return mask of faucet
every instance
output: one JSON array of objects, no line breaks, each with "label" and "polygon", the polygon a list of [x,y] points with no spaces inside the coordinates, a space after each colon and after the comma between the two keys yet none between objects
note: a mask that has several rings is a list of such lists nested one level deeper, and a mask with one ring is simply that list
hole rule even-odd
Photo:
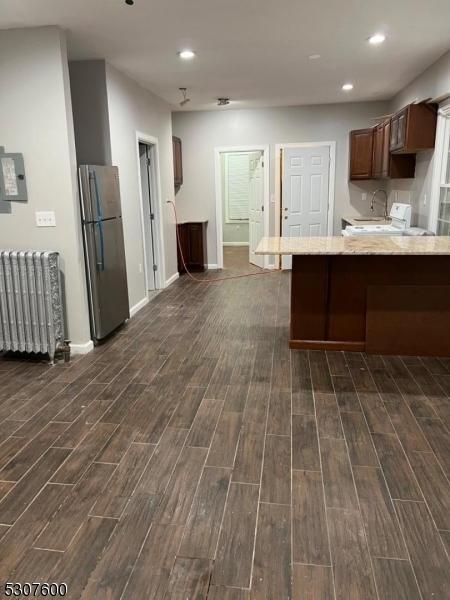
[{"label": "faucet", "polygon": [[388,195],[386,191],[382,188],[378,188],[373,192],[371,200],[371,205],[370,207],[372,212],[374,211],[374,207],[375,197],[378,192],[383,192],[385,196],[384,209],[384,217],[386,221],[388,218]]}]

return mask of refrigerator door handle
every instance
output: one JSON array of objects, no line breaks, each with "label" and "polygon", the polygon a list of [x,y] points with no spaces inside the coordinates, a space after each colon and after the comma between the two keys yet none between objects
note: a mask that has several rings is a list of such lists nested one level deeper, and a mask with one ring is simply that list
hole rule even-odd
[{"label": "refrigerator door handle", "polygon": [[94,169],[93,174],[94,186],[96,202],[98,219],[101,221],[103,218],[102,208],[100,200],[99,190],[98,183],[97,174],[95,170]]},{"label": "refrigerator door handle", "polygon": [[97,266],[101,272],[105,270],[104,240],[103,231],[103,226],[102,219],[103,221],[103,216],[99,193],[99,188],[98,183],[97,174],[95,170],[93,170],[93,175],[95,196],[96,202],[98,219],[96,220],[96,224],[99,230],[100,244],[100,262],[97,261]]},{"label": "refrigerator door handle", "polygon": [[101,272],[105,270],[105,259],[104,246],[103,225],[103,221],[99,220],[95,222],[98,227],[100,243],[100,261],[101,262],[97,261],[97,266]]}]

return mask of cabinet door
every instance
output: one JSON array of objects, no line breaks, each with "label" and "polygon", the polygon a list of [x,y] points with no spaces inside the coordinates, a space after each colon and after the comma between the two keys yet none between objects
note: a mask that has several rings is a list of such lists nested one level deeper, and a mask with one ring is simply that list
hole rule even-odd
[{"label": "cabinet door", "polygon": [[374,133],[373,146],[373,159],[372,174],[373,178],[378,179],[382,177],[383,156],[384,146],[384,128],[383,124],[379,124],[379,125],[375,127]]},{"label": "cabinet door", "polygon": [[205,267],[204,258],[203,223],[189,223],[189,261],[191,268],[198,270],[203,270]]},{"label": "cabinet door", "polygon": [[390,129],[390,151],[392,151],[396,149],[398,141],[398,120],[397,115],[395,115],[391,118]]},{"label": "cabinet door", "polygon": [[408,112],[408,107],[398,112],[391,118],[390,151],[392,152],[401,150],[405,147],[406,143],[407,128]]},{"label": "cabinet door", "polygon": [[403,149],[406,145],[407,126],[408,112],[408,107],[398,113],[398,121],[397,140],[397,144],[396,149]]},{"label": "cabinet door", "polygon": [[381,178],[388,178],[390,174],[390,151],[391,129],[391,121],[389,120],[384,122],[383,127],[384,130],[383,137],[382,166],[381,167]]},{"label": "cabinet door", "polygon": [[180,274],[185,272],[183,261],[181,256],[180,245],[184,260],[189,269],[190,256],[189,258],[189,241],[187,225],[185,224],[177,224],[178,237],[177,244],[177,248],[178,270]]},{"label": "cabinet door", "polygon": [[180,138],[173,137],[173,151],[174,173],[174,182],[175,188],[179,188],[183,182],[182,156],[182,143]]},{"label": "cabinet door", "polygon": [[373,143],[373,128],[368,129],[355,130],[350,133],[350,179],[358,180],[359,179],[372,179]]}]

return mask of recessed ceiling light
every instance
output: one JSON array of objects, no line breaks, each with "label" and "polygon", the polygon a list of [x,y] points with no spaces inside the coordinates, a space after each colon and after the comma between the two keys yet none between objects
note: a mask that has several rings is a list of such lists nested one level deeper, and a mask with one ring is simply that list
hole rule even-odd
[{"label": "recessed ceiling light", "polygon": [[349,83],[345,83],[342,87],[343,90],[345,91],[349,91],[353,89],[353,84]]},{"label": "recessed ceiling light", "polygon": [[376,33],[368,38],[369,43],[373,45],[377,45],[382,43],[385,41],[386,37],[383,33]]},{"label": "recessed ceiling light", "polygon": [[195,57],[195,53],[193,50],[189,49],[184,49],[179,52],[178,51],[178,56],[183,59],[185,60],[189,60],[194,58]]},{"label": "recessed ceiling light", "polygon": [[320,58],[322,56],[319,54],[312,54],[307,57],[311,60],[315,60]]}]

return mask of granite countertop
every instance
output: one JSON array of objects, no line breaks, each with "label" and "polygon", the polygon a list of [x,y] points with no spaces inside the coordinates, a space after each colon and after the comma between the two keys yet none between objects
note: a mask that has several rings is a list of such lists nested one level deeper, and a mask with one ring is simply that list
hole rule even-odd
[{"label": "granite countertop", "polygon": [[[366,220],[363,216],[355,215],[351,216],[346,216],[342,217],[342,220],[349,224],[353,226],[370,225],[391,225],[391,219],[389,218],[385,219],[384,217],[373,217],[373,218],[369,217],[368,216]],[[376,218],[377,220],[373,219]]]},{"label": "granite countertop", "polygon": [[295,237],[266,237],[262,239],[255,254],[268,255],[371,255],[450,255],[450,236],[420,236],[416,237],[402,236],[378,236],[320,237],[303,238]]}]

